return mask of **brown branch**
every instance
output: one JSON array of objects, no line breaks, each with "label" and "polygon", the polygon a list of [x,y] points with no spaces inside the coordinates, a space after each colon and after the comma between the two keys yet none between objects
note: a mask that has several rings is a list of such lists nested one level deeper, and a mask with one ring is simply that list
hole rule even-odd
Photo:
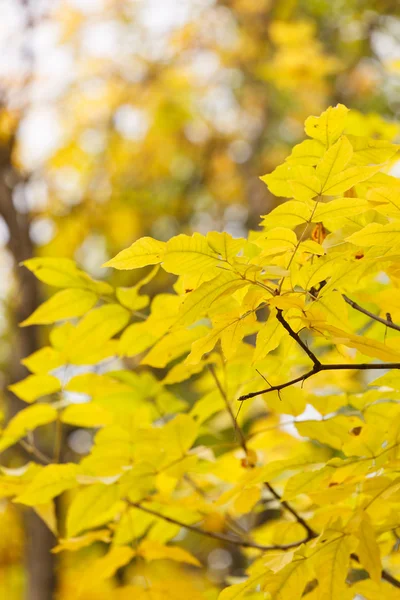
[{"label": "brown branch", "polygon": [[378,322],[385,325],[385,326],[395,330],[400,331],[400,326],[395,324],[391,319],[385,319],[375,314],[364,308],[348,297],[343,293],[342,296],[346,302],[348,304],[354,309],[360,312]]},{"label": "brown branch", "polygon": [[223,399],[230,417],[233,424],[234,429],[237,433],[240,439],[240,444],[244,451],[247,456],[248,451],[245,438],[241,429],[237,422],[225,390],[223,388],[218,378],[213,365],[209,363],[208,368],[212,376]]},{"label": "brown branch", "polygon": [[243,395],[238,398],[238,401],[244,401],[265,393],[276,391],[278,392],[285,388],[295,384],[295,383],[302,382],[319,372],[325,371],[344,370],[367,370],[400,369],[400,363],[360,363],[358,364],[331,364],[323,365],[325,364],[314,365],[313,369],[300,376],[282,384],[275,385],[265,389]]},{"label": "brown branch", "polygon": [[310,540],[306,538],[297,542],[286,544],[281,544],[265,546],[252,541],[248,541],[237,538],[237,539],[221,533],[213,532],[204,530],[194,525],[186,524],[178,520],[158,512],[139,503],[130,501],[129,499],[125,499],[125,500],[129,506],[136,508],[172,524],[176,525],[198,534],[223,542],[232,544],[246,548],[252,548],[263,551],[286,550],[296,547]]},{"label": "brown branch", "polygon": [[45,465],[52,464],[53,464],[53,461],[33,445],[29,443],[22,439],[17,443],[24,449],[24,450],[33,456],[40,462]]},{"label": "brown branch", "polygon": [[316,356],[301,339],[298,333],[295,332],[290,325],[283,316],[283,312],[281,309],[277,309],[277,319],[282,325],[289,334],[310,358],[314,365],[321,365],[320,361]]},{"label": "brown branch", "polygon": [[[233,538],[230,536],[220,533],[203,530],[194,525],[186,524],[178,520],[160,513],[137,502],[133,502],[128,499],[125,500],[129,506],[136,508],[172,524],[179,526],[199,535],[227,543],[246,548],[251,548],[263,551],[284,550],[292,549],[317,537],[318,535],[294,509],[284,501],[282,501],[278,493],[267,483],[265,483],[272,495],[281,502],[282,506],[292,514],[296,519],[307,530],[307,537],[297,542],[286,544],[280,544],[267,546],[259,544],[255,542]],[[385,570],[382,570],[382,578],[396,588],[400,588],[400,582],[393,576]],[[355,554],[350,555],[355,561],[359,562],[358,556]]]},{"label": "brown branch", "polygon": [[386,570],[382,570],[382,571],[381,575],[384,580],[389,583],[393,586],[397,588],[400,588],[400,581],[398,580],[388,572]]},{"label": "brown branch", "polygon": [[318,535],[311,527],[292,506],[282,499],[279,493],[275,491],[275,490],[268,482],[264,482],[264,484],[277,501],[278,500],[282,507],[293,516],[298,523],[303,526],[307,533],[306,541],[316,538]]}]

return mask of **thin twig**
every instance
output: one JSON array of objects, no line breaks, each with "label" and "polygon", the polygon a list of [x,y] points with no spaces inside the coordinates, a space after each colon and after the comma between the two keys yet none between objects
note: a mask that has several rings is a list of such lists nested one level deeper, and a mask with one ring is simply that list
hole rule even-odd
[{"label": "thin twig", "polygon": [[299,524],[303,526],[307,533],[306,541],[308,541],[317,537],[318,537],[318,533],[314,531],[311,527],[297,512],[292,506],[282,499],[280,495],[268,482],[264,482],[264,484],[277,501],[278,500],[282,507],[294,517]]},{"label": "thin twig", "polygon": [[204,530],[194,525],[186,524],[178,520],[158,512],[139,503],[125,499],[125,500],[129,506],[134,507],[163,520],[167,522],[181,527],[198,534],[227,543],[247,548],[252,548],[264,551],[281,550],[287,550],[298,546],[308,541],[308,538],[293,543],[272,545],[267,546],[255,543],[257,542],[243,540],[239,538],[234,538],[225,534]]},{"label": "thin twig", "polygon": [[387,319],[380,317],[359,305],[359,304],[352,300],[344,294],[341,295],[347,303],[354,309],[360,312],[378,322],[385,325],[387,327],[395,330],[400,331],[400,326],[395,324],[391,319]]},{"label": "thin twig", "polygon": [[248,451],[245,438],[241,429],[237,422],[231,406],[228,399],[226,392],[222,386],[218,378],[213,365],[209,363],[208,368],[212,376],[223,399],[232,422],[234,429],[237,433],[240,439],[240,444],[244,451],[247,456]]},{"label": "thin twig", "polygon": [[48,457],[37,448],[31,444],[22,439],[18,442],[23,449],[30,454],[34,456],[42,463],[46,465],[51,464],[53,464],[53,460]]},{"label": "thin twig", "polygon": [[301,339],[299,335],[294,331],[290,325],[283,316],[283,312],[281,309],[277,309],[277,316],[276,314],[277,319],[289,334],[303,350],[308,356],[310,358],[314,365],[319,365],[321,364],[319,360],[316,356]]},{"label": "thin twig", "polygon": [[322,371],[345,370],[369,370],[400,369],[400,363],[361,363],[357,364],[331,364],[323,365],[325,364],[314,365],[313,369],[298,377],[284,383],[280,384],[261,390],[240,396],[237,401],[243,401],[250,399],[259,395],[275,391],[279,392],[283,389],[299,382],[303,382],[317,373]]},{"label": "thin twig", "polygon": [[386,570],[382,570],[381,577],[382,575],[382,578],[393,586],[397,588],[400,588],[400,581],[398,580],[388,572]]}]

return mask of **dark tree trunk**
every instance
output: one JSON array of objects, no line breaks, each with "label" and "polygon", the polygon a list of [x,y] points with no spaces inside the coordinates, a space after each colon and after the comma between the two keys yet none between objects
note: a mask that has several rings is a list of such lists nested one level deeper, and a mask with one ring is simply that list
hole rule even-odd
[{"label": "dark tree trunk", "polygon": [[[27,269],[19,266],[20,262],[33,256],[33,247],[29,233],[29,215],[25,213],[18,213],[13,204],[12,191],[12,183],[17,177],[13,171],[11,157],[12,141],[0,147],[0,214],[7,224],[10,236],[8,247],[14,261],[15,283],[10,315],[11,349],[5,381],[6,385],[19,381],[27,375],[26,369],[20,364],[21,359],[38,349],[37,331],[35,327],[19,328],[18,323],[28,317],[38,305],[39,290],[36,279]],[[54,536],[45,524],[32,509],[27,509],[23,515],[25,539],[25,569],[26,577],[25,600],[54,600],[56,587],[56,556],[49,551],[55,544]],[[11,418],[25,405],[10,392],[7,392],[7,419]]]}]

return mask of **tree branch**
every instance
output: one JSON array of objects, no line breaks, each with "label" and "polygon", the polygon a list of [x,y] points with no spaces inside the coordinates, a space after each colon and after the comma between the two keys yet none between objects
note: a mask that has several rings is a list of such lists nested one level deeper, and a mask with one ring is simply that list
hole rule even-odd
[{"label": "tree branch", "polygon": [[389,583],[393,586],[400,589],[400,581],[398,580],[388,572],[386,570],[382,570],[382,571],[381,575],[384,580]]},{"label": "tree branch", "polygon": [[24,450],[33,456],[40,462],[45,465],[52,464],[53,464],[53,460],[48,457],[32,444],[25,441],[25,440],[21,439],[18,443]]},{"label": "tree branch", "polygon": [[290,325],[283,316],[283,312],[281,309],[277,309],[277,319],[282,325],[289,334],[304,351],[310,358],[314,365],[321,365],[320,361],[315,355],[301,339],[299,335],[294,331]]},{"label": "tree branch", "polygon": [[343,364],[337,363],[339,364],[331,364],[323,365],[325,364],[314,365],[313,369],[300,376],[282,384],[275,385],[265,389],[243,395],[238,398],[238,401],[244,401],[265,393],[276,391],[279,392],[279,391],[296,383],[304,381],[319,372],[323,371],[346,370],[373,370],[400,369],[400,363],[375,363]]},{"label": "tree branch", "polygon": [[306,541],[316,538],[319,534],[313,530],[309,524],[303,519],[292,506],[282,499],[279,493],[275,491],[275,490],[268,482],[264,482],[264,484],[277,501],[278,500],[283,508],[293,516],[299,524],[303,526],[307,533]]},{"label": "tree branch", "polygon": [[234,538],[225,534],[204,530],[194,525],[189,525],[171,517],[162,514],[150,508],[146,507],[139,503],[130,501],[129,499],[125,499],[125,500],[129,506],[136,508],[172,524],[176,525],[198,534],[223,542],[232,544],[246,548],[252,548],[263,551],[286,550],[296,547],[308,541],[311,538],[306,538],[297,542],[286,544],[269,545],[269,546],[258,544],[256,542],[243,540],[239,538]]},{"label": "tree branch", "polygon": [[391,320],[382,318],[359,305],[344,294],[342,296],[346,302],[348,304],[354,309],[360,312],[378,322],[390,328],[395,330],[400,331],[400,326],[395,324]]}]

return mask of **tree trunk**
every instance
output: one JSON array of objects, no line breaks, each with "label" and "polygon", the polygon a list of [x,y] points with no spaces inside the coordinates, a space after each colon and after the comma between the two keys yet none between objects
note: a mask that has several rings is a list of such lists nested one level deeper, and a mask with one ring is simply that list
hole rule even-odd
[{"label": "tree trunk", "polygon": [[[27,213],[18,213],[13,203],[12,190],[8,181],[16,178],[11,162],[12,139],[9,143],[0,147],[0,214],[7,224],[10,236],[8,244],[8,248],[13,258],[15,275],[15,291],[10,314],[11,350],[6,378],[6,384],[14,383],[26,377],[27,373],[20,360],[38,349],[37,329],[35,327],[19,328],[18,323],[28,317],[38,305],[39,292],[36,278],[26,269],[18,265],[20,262],[33,256],[34,250],[29,233],[29,217]],[[32,509],[26,509],[23,516],[25,539],[25,571],[26,575],[25,600],[54,600],[56,587],[56,556],[49,551],[56,544],[54,536],[45,524]],[[8,391],[7,419],[12,418],[25,404]]]}]

